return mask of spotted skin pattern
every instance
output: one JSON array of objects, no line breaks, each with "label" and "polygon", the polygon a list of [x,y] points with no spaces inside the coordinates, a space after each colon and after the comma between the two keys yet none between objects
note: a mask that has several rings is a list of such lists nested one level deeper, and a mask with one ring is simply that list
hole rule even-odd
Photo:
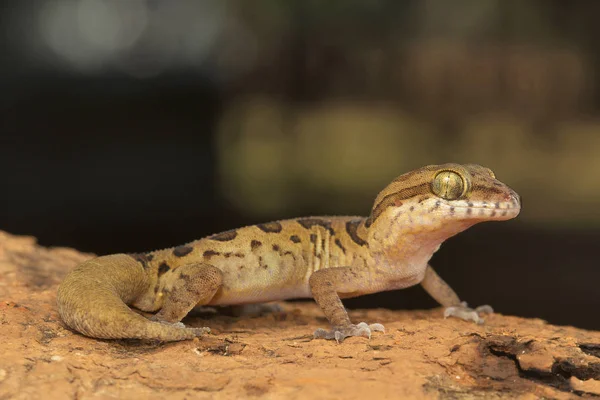
[{"label": "spotted skin pattern", "polygon": [[[491,312],[489,305],[471,310],[427,263],[443,241],[479,222],[507,220],[518,216],[521,206],[520,195],[494,177],[493,171],[478,165],[443,164],[427,166],[399,176],[380,192],[368,217],[310,217],[270,222],[227,231],[174,248],[145,253],[108,255],[86,261],[71,272],[59,287],[57,299],[59,313],[68,326],[85,335],[97,338],[132,338],[171,341],[190,339],[205,334],[210,329],[186,327],[180,322],[193,307],[200,305],[230,305],[256,303],[295,298],[314,298],[331,324],[331,330],[319,329],[314,333],[315,338],[334,339],[340,342],[347,336],[371,336],[372,331],[384,331],[382,324],[352,323],[340,299],[383,291],[400,289],[419,284],[446,309],[444,315],[482,323],[480,312]],[[130,306],[156,315],[148,319],[132,311]]]}]

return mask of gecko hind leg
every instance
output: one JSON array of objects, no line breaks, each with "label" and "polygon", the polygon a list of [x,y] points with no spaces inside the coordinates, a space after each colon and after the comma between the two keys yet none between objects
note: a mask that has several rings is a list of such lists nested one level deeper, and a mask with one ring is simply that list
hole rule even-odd
[{"label": "gecko hind leg", "polygon": [[[176,269],[170,277],[168,277],[169,281],[165,286],[162,294],[165,296],[163,305],[160,311],[151,318],[151,320],[180,327],[184,327],[180,321],[197,305],[207,304],[214,296],[222,284],[223,279],[222,272],[217,268],[208,264],[201,263],[199,264],[190,264],[182,266]],[[210,332],[210,328],[202,328],[205,332]]]}]

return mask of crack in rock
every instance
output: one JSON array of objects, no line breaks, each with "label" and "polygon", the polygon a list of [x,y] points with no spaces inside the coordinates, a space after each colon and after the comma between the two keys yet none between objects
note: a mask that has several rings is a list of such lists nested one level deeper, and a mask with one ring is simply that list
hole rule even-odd
[{"label": "crack in rock", "polygon": [[[535,368],[523,368],[517,356],[526,350],[532,342],[523,343],[519,343],[516,338],[508,337],[500,341],[490,340],[484,341],[486,350],[494,356],[506,358],[512,361],[516,367],[521,378],[556,388],[561,391],[573,393],[580,395],[584,393],[573,388],[570,381],[572,377],[585,381],[591,379],[600,380],[600,363],[593,363],[586,365],[578,365],[568,358],[564,359],[556,359],[549,370],[543,370]],[[586,354],[597,356],[600,346],[596,345],[581,345],[579,346]]]},{"label": "crack in rock", "polygon": [[579,345],[579,348],[585,353],[591,356],[595,357],[600,358],[600,344],[592,343],[583,343]]}]

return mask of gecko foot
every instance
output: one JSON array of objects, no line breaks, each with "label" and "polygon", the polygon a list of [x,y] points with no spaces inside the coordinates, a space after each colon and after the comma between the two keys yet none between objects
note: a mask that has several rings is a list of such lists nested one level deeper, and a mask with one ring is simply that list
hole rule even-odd
[{"label": "gecko foot", "polygon": [[451,316],[462,319],[466,321],[472,321],[478,324],[484,324],[484,319],[480,317],[480,314],[492,314],[493,310],[491,306],[487,305],[480,306],[474,309],[473,308],[469,308],[466,302],[462,302],[459,306],[455,306],[447,307],[444,312],[444,319]]},{"label": "gecko foot", "polygon": [[371,333],[376,331],[385,332],[385,328],[382,324],[376,323],[370,325],[364,322],[362,322],[356,325],[351,324],[351,325],[344,327],[335,327],[331,330],[327,331],[321,328],[314,331],[314,338],[320,338],[329,340],[334,339],[340,344],[346,337],[355,336],[362,336],[371,339]]}]

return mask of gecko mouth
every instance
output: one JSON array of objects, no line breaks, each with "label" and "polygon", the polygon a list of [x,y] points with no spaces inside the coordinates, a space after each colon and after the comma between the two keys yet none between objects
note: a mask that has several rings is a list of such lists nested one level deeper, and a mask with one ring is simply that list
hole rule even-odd
[{"label": "gecko mouth", "polygon": [[484,218],[502,220],[511,219],[515,217],[520,213],[521,207],[520,197],[512,195],[510,201],[494,202],[476,202],[466,201],[462,204],[450,204],[446,203],[446,209],[449,210],[450,214],[462,214],[469,218]]},{"label": "gecko mouth", "polygon": [[477,218],[477,217],[499,219],[510,219],[516,217],[520,212],[521,207],[519,205],[515,205],[511,203],[496,203],[489,205],[477,205],[455,206],[453,207],[456,211],[461,210],[465,215]]}]

